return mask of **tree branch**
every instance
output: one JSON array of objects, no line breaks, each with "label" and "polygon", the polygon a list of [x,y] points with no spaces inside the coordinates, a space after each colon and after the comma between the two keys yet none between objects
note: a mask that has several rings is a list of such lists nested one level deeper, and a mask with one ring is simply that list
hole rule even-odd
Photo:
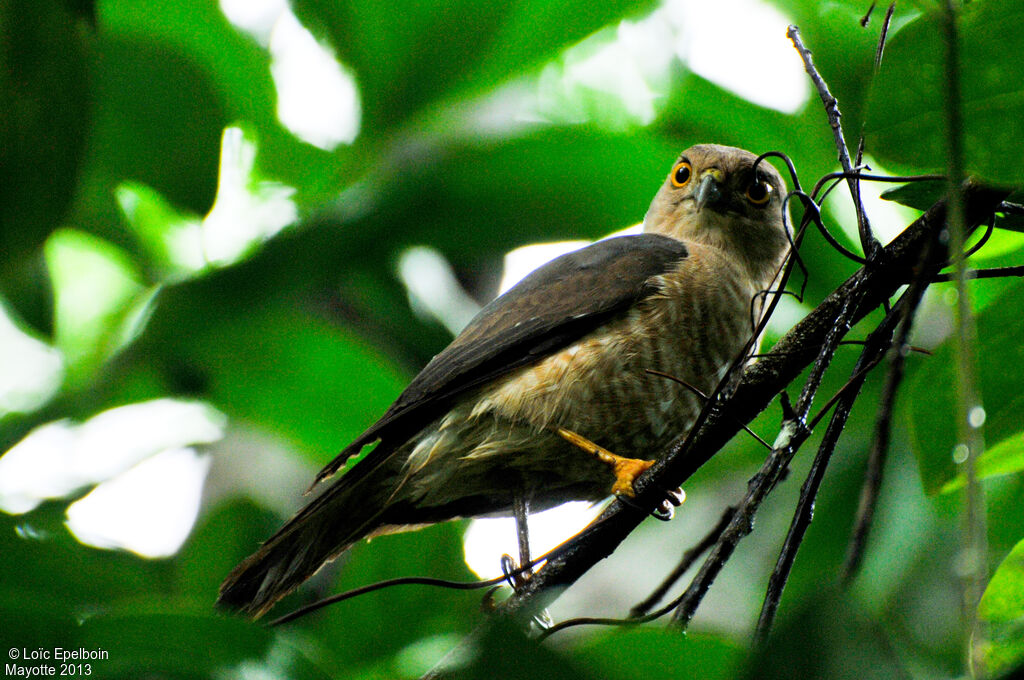
[{"label": "tree branch", "polygon": [[844,171],[850,174],[847,181],[856,210],[861,246],[866,258],[873,261],[880,249],[880,245],[874,237],[861,199],[859,184],[844,136],[841,121],[841,115],[836,98],[832,94],[824,80],[814,65],[810,50],[803,44],[799,30],[794,24],[787,28],[787,35],[802,58],[806,71],[814,84],[824,105],[830,126],[833,131],[838,154],[838,159]]},{"label": "tree branch", "polygon": [[[744,372],[731,396],[720,401],[686,447],[684,438],[674,442],[655,466],[637,480],[634,508],[615,501],[597,521],[574,538],[519,591],[508,600],[501,611],[509,616],[539,610],[558,588],[571,585],[596,563],[609,555],[646,517],[661,501],[665,490],[679,487],[737,433],[741,423],[749,422],[814,359],[845,302],[862,288],[865,296],[851,315],[854,323],[889,299],[899,287],[910,282],[918,265],[922,246],[930,240],[933,244],[928,270],[934,270],[946,256],[946,248],[936,241],[945,221],[945,203],[940,202],[927,211],[884,249],[878,264],[858,271],[780,340],[772,350]],[[1008,193],[968,183],[965,190],[968,224],[977,225],[988,219]],[[932,278],[938,271],[926,271]]]}]

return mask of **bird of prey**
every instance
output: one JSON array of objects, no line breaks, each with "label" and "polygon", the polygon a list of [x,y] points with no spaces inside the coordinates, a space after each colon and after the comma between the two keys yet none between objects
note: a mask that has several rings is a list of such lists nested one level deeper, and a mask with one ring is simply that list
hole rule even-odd
[{"label": "bird of prey", "polygon": [[790,243],[783,214],[784,183],[775,169],[744,149],[704,144],[688,148],[675,162],[647,212],[641,234],[603,240],[549,262],[483,308],[451,344],[431,360],[379,420],[356,439],[316,476],[316,487],[337,473],[349,458],[376,442],[375,448],[316,497],[229,575],[220,589],[219,605],[257,617],[358,540],[456,518],[510,514],[515,502],[526,501],[535,511],[573,500],[600,500],[610,493],[631,496],[633,481],[675,437],[689,430],[701,407],[700,399],[680,383],[648,371],[665,373],[710,394],[738,354],[755,351],[759,338],[752,338],[766,291],[778,277]]}]

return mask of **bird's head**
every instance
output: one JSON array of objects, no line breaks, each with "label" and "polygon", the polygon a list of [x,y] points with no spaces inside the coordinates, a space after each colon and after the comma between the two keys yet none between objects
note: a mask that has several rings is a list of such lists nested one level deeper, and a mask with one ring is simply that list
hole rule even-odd
[{"label": "bird's head", "polygon": [[700,144],[689,148],[680,155],[654,199],[645,217],[643,231],[662,234],[685,241],[704,244],[719,248],[741,259],[752,268],[766,273],[769,268],[774,271],[786,249],[788,242],[782,217],[782,205],[786,190],[781,175],[765,160],[753,167],[757,156],[739,148],[706,144]]}]

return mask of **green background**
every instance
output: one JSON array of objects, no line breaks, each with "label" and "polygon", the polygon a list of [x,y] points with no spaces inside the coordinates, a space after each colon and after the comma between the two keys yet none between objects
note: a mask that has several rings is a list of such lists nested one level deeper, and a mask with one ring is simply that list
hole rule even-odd
[{"label": "green background", "polygon": [[[639,221],[676,153],[693,143],[714,142],[790,154],[806,187],[837,165],[830,130],[816,97],[793,115],[762,108],[708,81],[674,60],[652,122],[621,117],[610,95],[577,92],[576,110],[587,113],[481,134],[465,122],[467,109],[510,83],[535,84],[577,42],[610,40],[621,19],[639,20],[656,8],[653,2],[558,0],[460,1],[295,0],[293,12],[354,73],[363,111],[356,141],[327,152],[300,141],[278,121],[268,50],[230,24],[213,0],[4,0],[0,8],[0,297],[21,331],[62,351],[67,368],[59,391],[28,410],[0,414],[0,450],[7,450],[39,425],[66,417],[79,422],[111,407],[168,396],[207,401],[229,418],[225,441],[207,448],[215,461],[196,527],[176,556],[157,560],[80,545],[64,527],[65,509],[89,487],[20,515],[0,514],[0,637],[3,648],[105,648],[111,655],[92,670],[103,677],[417,677],[481,621],[480,594],[410,587],[374,593],[276,630],[216,613],[212,607],[221,578],[299,504],[301,484],[383,411],[411,376],[451,338],[441,324],[414,313],[395,269],[409,246],[429,245],[444,255],[480,302],[493,295],[505,252],[531,242],[595,238]],[[749,635],[812,448],[808,445],[685,637],[653,627],[618,631],[590,627],[538,647],[513,630],[491,631],[466,663],[466,677],[722,678],[743,677],[951,677],[965,672],[956,563],[962,534],[953,412],[952,349],[943,344],[930,356],[910,355],[881,503],[863,574],[847,592],[836,587],[876,416],[877,377],[870,381],[844,434],[782,604],[775,638],[763,649],[750,648]],[[861,29],[864,2],[776,2],[796,23],[841,106],[848,140],[866,134],[868,152],[891,172],[943,171],[947,136],[941,112],[947,92],[938,9],[925,0],[899,8],[880,72],[873,78],[872,62],[881,10]],[[1024,536],[1024,406],[1021,402],[1024,290],[1016,281],[974,283],[979,335],[977,354],[989,449],[983,459],[992,570]],[[979,0],[964,7],[960,21],[966,166],[986,181],[1014,187],[1024,183],[1024,10],[1013,0]],[[185,272],[170,259],[162,240],[179,222],[208,214],[217,192],[220,138],[227,125],[238,125],[257,146],[255,177],[292,186],[299,220],[230,264]],[[608,580],[653,584],[741,493],[764,453],[754,442],[740,437],[690,481],[688,500],[671,526],[648,521],[616,556],[566,595],[601,610]],[[281,606],[281,612],[331,591],[415,573],[468,580],[458,523],[366,543]],[[1023,609],[1019,546],[993,581],[979,615],[993,627],[982,654],[994,671],[1019,663]],[[854,266],[812,236],[802,252],[810,273],[805,303],[812,306],[854,270]],[[950,323],[950,295],[937,285],[927,298],[915,342],[934,346]],[[96,318],[81,320],[64,302],[105,274],[121,291]],[[301,471],[291,479],[260,478],[265,494],[232,486],[223,465],[245,466],[258,460]],[[976,258],[980,267],[1021,263],[1019,235],[1001,232]],[[822,390],[829,395],[845,382],[857,350],[843,349]],[[770,442],[781,417],[775,406],[752,426]],[[131,220],[117,203],[125,187],[146,199]],[[248,452],[220,465],[229,444]],[[721,50],[746,49],[723,33]]]}]

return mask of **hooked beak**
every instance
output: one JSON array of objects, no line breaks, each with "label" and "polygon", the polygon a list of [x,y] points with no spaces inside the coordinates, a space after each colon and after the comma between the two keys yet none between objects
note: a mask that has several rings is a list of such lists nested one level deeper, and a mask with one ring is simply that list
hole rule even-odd
[{"label": "hooked beak", "polygon": [[723,178],[723,174],[721,170],[715,169],[709,169],[704,172],[701,177],[700,182],[694,194],[697,212],[700,212],[705,205],[714,205],[721,199],[722,195],[721,187]]}]

